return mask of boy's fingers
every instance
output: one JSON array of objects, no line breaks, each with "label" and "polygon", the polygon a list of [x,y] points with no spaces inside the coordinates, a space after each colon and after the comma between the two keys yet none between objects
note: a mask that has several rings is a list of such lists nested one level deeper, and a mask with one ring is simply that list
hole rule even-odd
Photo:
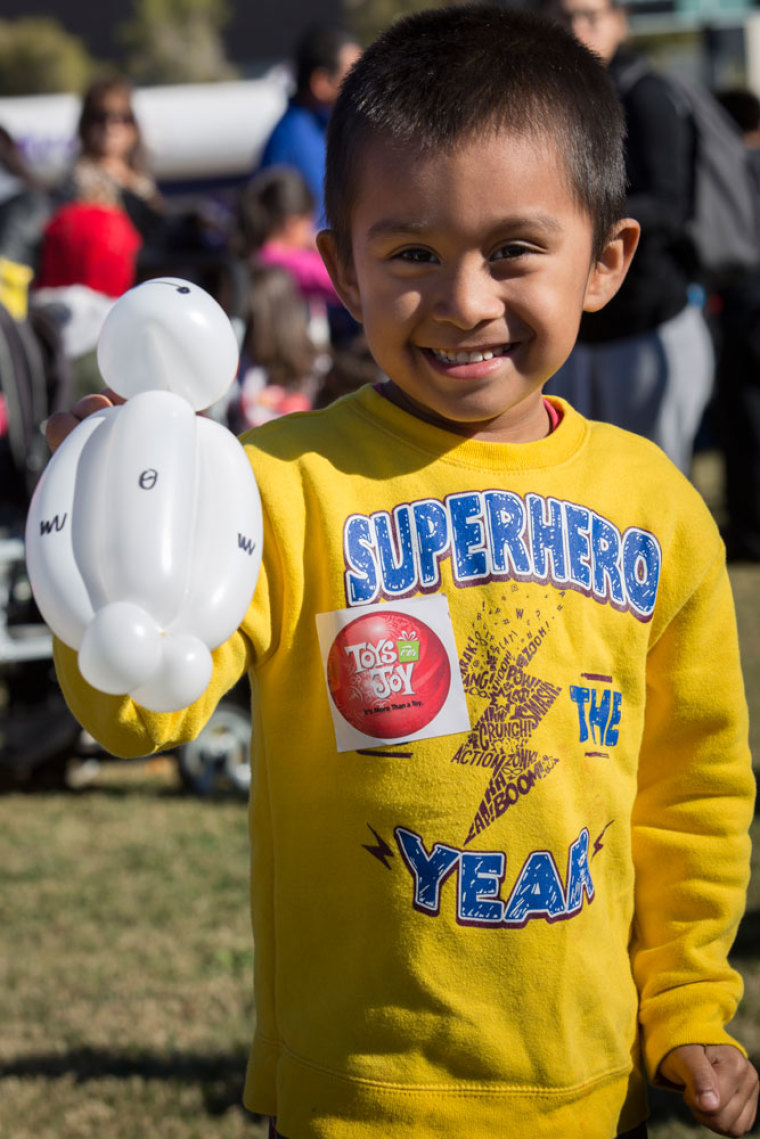
[{"label": "boy's fingers", "polygon": [[45,423],[45,437],[51,451],[55,451],[63,441],[80,422],[95,412],[107,407],[125,402],[122,397],[117,395],[109,389],[105,389],[101,392],[90,394],[82,398],[67,411],[53,413]]},{"label": "boy's fingers", "polygon": [[728,1053],[716,1058],[710,1054],[716,1050],[708,1047],[706,1053],[713,1063],[719,1065],[725,1064],[728,1071],[729,1086],[733,1091],[733,1098],[726,1096],[727,1101],[725,1118],[720,1121],[725,1128],[724,1134],[731,1136],[743,1136],[752,1130],[757,1114],[758,1092],[760,1085],[760,1079],[754,1066],[740,1054],[738,1061]]},{"label": "boy's fingers", "polygon": [[690,1107],[700,1112],[708,1114],[716,1112],[720,1107],[721,1101],[717,1077],[703,1045],[688,1045],[674,1049],[661,1064],[661,1074],[672,1083],[683,1088],[683,1095],[686,1102]]},{"label": "boy's fingers", "polygon": [[77,426],[80,421],[72,412],[54,412],[45,423],[45,435],[46,441],[51,451],[55,452],[70,432]]},{"label": "boy's fingers", "polygon": [[754,1125],[757,1113],[756,1108],[756,1103],[747,1104],[742,1113],[736,1122],[734,1132],[735,1136],[743,1136],[748,1134],[752,1129]]}]

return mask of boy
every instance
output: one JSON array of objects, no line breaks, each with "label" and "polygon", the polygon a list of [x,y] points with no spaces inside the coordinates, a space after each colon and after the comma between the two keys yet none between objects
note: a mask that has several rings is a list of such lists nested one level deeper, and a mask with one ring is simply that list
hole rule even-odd
[{"label": "boy", "polygon": [[636,247],[638,224],[623,217],[622,129],[618,104],[598,61],[563,30],[497,7],[461,6],[402,19],[369,48],[347,80],[331,121],[326,189],[329,225],[319,244],[338,291],[366,334],[387,379],[318,412],[281,419],[244,437],[261,491],[266,522],[264,563],[255,598],[239,632],[215,653],[215,674],[207,694],[185,712],[160,717],[86,687],[71,651],[57,645],[59,675],[72,709],[109,748],[128,755],[165,749],[199,731],[221,694],[248,667],[253,689],[251,829],[257,1023],[245,1099],[290,1139],[406,1136],[481,1139],[601,1139],[644,1134],[645,1073],[662,1085],[681,1087],[697,1118],[722,1134],[743,1135],[754,1121],[757,1074],[725,1029],[740,996],[740,981],[725,959],[744,906],[753,787],[732,605],[719,536],[698,495],[653,445],[609,426],[591,424],[561,401],[545,402],[540,389],[573,348],[581,312],[600,307],[616,292]]}]

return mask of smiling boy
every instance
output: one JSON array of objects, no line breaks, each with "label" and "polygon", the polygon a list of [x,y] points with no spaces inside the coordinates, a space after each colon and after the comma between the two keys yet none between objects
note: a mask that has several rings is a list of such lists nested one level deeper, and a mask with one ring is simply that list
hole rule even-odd
[{"label": "smiling boy", "polygon": [[634,222],[620,223],[598,262],[591,260],[591,223],[570,192],[561,158],[555,149],[528,135],[513,135],[502,145],[500,131],[461,141],[453,153],[417,154],[414,144],[389,148],[381,139],[365,144],[351,222],[351,258],[344,261],[336,252],[333,232],[323,232],[319,245],[347,306],[363,325],[378,363],[416,414],[462,434],[497,441],[527,442],[547,434],[547,415],[540,391],[569,353],[575,341],[579,314],[585,307],[599,307],[612,294],[635,247],[638,228]]},{"label": "smiling boy", "polygon": [[588,422],[561,400],[545,401],[541,388],[572,349],[582,311],[599,308],[616,292],[634,253],[639,226],[623,216],[622,117],[601,64],[566,32],[520,13],[468,4],[400,20],[369,48],[347,79],[330,123],[326,196],[329,223],[319,245],[336,286],[388,378],[319,412],[287,417],[244,436],[265,506],[265,553],[256,595],[239,632],[215,653],[215,675],[205,696],[185,712],[160,716],[87,687],[72,652],[57,644],[56,663],[71,708],[105,745],[123,755],[162,750],[199,732],[223,692],[248,668],[253,690],[251,829],[257,1025],[244,1098],[290,1139],[495,1139],[603,1139],[645,1135],[646,1078],[681,1089],[697,1119],[722,1134],[742,1135],[753,1125],[757,1074],[727,1030],[742,989],[726,958],[745,904],[754,788],[732,603],[720,537],[700,497],[655,446],[615,428]]}]

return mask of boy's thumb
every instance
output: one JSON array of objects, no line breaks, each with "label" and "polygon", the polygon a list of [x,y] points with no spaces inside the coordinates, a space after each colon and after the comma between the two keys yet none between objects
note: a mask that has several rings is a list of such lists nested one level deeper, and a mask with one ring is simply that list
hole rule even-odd
[{"label": "boy's thumb", "polygon": [[715,1072],[703,1046],[699,1045],[688,1045],[676,1049],[667,1057],[668,1077],[675,1083],[682,1083],[684,1088],[684,1098],[699,1111],[706,1113],[716,1112],[720,1105],[720,1097]]}]

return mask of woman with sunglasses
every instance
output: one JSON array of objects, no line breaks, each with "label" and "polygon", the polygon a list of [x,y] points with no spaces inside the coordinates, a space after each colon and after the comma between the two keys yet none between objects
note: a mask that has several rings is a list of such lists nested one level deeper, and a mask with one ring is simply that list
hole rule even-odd
[{"label": "woman with sunglasses", "polygon": [[106,76],[95,80],[84,94],[78,126],[80,154],[61,188],[63,199],[71,201],[86,201],[123,208],[146,242],[154,241],[164,226],[163,203],[155,182],[149,172],[139,128],[132,105],[132,86],[121,76]]},{"label": "woman with sunglasses", "polygon": [[65,354],[74,362],[76,392],[81,395],[103,386],[95,361],[94,350],[102,322],[114,299],[136,284],[142,273],[143,258],[164,247],[167,222],[164,204],[147,167],[139,128],[133,111],[131,84],[120,76],[109,75],[95,80],[83,97],[78,126],[79,155],[55,193],[55,209],[42,234],[38,267],[33,284],[33,303],[38,307],[49,306],[61,323]]}]

